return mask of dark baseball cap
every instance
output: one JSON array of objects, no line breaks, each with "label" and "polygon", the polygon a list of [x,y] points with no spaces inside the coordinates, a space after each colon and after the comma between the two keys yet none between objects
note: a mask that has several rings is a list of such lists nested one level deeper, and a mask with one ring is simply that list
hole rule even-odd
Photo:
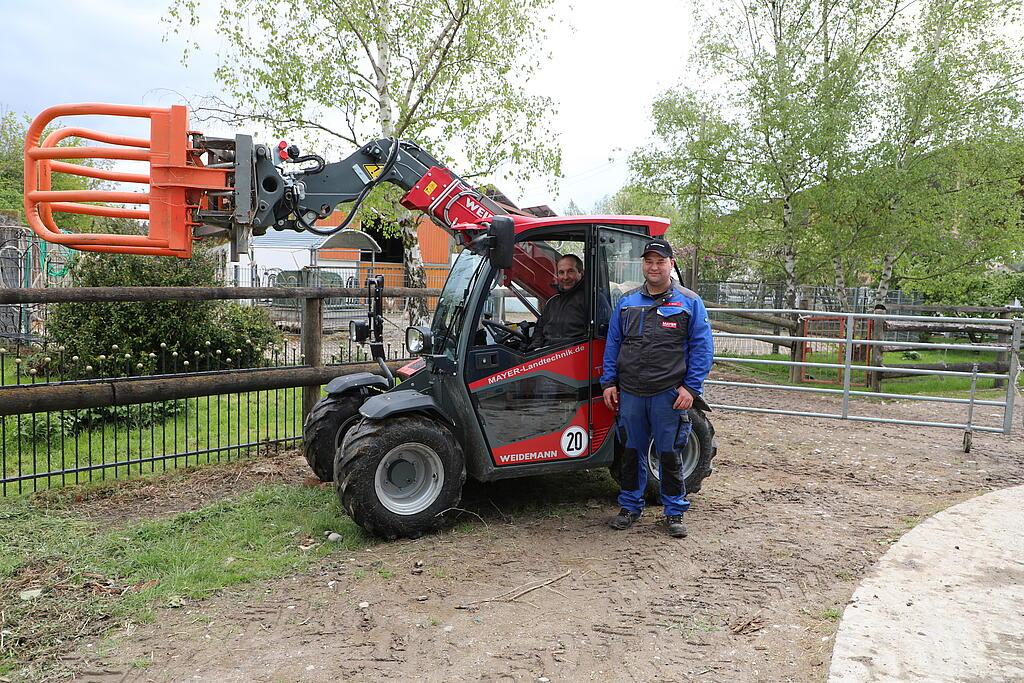
[{"label": "dark baseball cap", "polygon": [[666,258],[673,258],[672,246],[666,240],[660,239],[652,239],[646,243],[643,250],[643,254],[645,255],[649,252],[654,252]]}]

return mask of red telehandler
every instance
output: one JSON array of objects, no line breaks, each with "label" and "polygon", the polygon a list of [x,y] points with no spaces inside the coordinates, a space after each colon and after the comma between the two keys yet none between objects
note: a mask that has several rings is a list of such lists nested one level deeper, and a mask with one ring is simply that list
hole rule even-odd
[{"label": "red telehandler", "polygon": [[[368,193],[379,183],[391,183],[405,189],[402,206],[428,214],[463,246],[442,290],[431,326],[411,326],[406,333],[407,350],[421,357],[405,369],[405,381],[396,381],[383,361],[381,280],[369,282],[370,306],[367,321],[353,321],[349,331],[355,341],[368,343],[384,374],[354,373],[333,379],[304,423],[304,451],[311,468],[324,482],[333,480],[343,508],[362,527],[384,538],[414,537],[440,526],[459,502],[467,474],[480,481],[606,467],[617,477],[621,448],[613,414],[605,407],[599,382],[610,306],[625,292],[641,284],[641,251],[648,238],[663,235],[670,224],[664,218],[633,216],[538,217],[509,214],[412,142],[388,138],[367,143],[343,160],[331,163],[283,142],[275,146],[255,144],[249,135],[214,139],[190,130],[185,107],[158,108],[80,103],[47,108],[30,126],[25,145],[25,211],[30,227],[45,240],[88,251],[189,257],[193,238],[220,237],[231,240],[233,255],[247,250],[249,237],[272,229],[331,234],[345,228]],[[582,258],[589,297],[589,323],[572,342],[534,349],[529,343],[545,302],[556,292],[552,276],[558,259],[569,252]],[[700,400],[690,414],[693,430],[683,455],[686,489],[694,494],[711,471],[716,448],[707,406]],[[76,115],[126,116],[149,119],[150,138],[128,138],[80,128],[61,128],[41,140],[42,133],[55,118]],[[63,212],[148,220],[148,235],[70,234],[59,231],[52,215]],[[144,191],[51,191],[53,172],[146,186]],[[149,162],[149,173],[128,173],[66,162],[84,157]],[[352,204],[341,227],[320,228],[316,225],[342,204]],[[648,461],[650,487],[657,489],[658,459],[652,448]],[[71,136],[104,144],[64,148],[57,143]]]}]

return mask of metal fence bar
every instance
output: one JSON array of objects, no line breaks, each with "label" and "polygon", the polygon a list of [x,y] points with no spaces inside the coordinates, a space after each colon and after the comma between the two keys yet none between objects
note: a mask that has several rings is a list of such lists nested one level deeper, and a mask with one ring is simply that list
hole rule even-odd
[{"label": "metal fence bar", "polygon": [[842,413],[844,418],[848,417],[849,411],[849,402],[853,346],[854,322],[854,318],[852,314],[845,318],[846,326],[845,349],[843,377],[843,388]]},{"label": "metal fence bar", "polygon": [[964,317],[950,317],[857,313],[834,312],[806,309],[766,309],[722,308],[716,307],[706,309],[710,313],[734,314],[738,313],[803,315],[814,316],[828,315],[841,316],[849,315],[861,320],[903,320],[919,322],[940,323],[954,323],[959,324],[975,322],[979,322],[995,326],[1012,327],[1012,319]]},{"label": "metal fence bar", "polygon": [[1013,324],[1008,357],[1009,366],[1007,375],[1006,404],[1003,421],[1003,433],[1010,434],[1012,430],[1012,421],[1016,391],[1017,378],[1019,370],[1019,351],[1021,343],[1022,319],[1016,317],[1012,319]]},{"label": "metal fence bar", "polygon": [[[847,367],[843,364],[835,363],[821,363],[733,357],[715,357],[715,361],[742,363],[804,367],[811,367],[837,369],[842,369]],[[971,377],[975,373],[955,371],[917,369],[899,366],[885,366],[855,365],[854,370],[862,371],[897,372],[903,374],[954,376]],[[1007,373],[977,373],[978,378],[1002,379],[1007,377]]]},{"label": "metal fence bar", "polygon": [[[802,417],[815,417],[835,419],[847,419],[852,421],[873,422],[914,426],[937,427],[967,429],[968,424],[880,418],[869,416],[850,415],[844,418],[841,414],[799,411],[710,403],[709,405],[714,409],[782,415]],[[1003,433],[1002,427],[974,426],[969,427],[974,431],[979,431],[995,433]]]},{"label": "metal fence bar", "polygon": [[[927,342],[905,342],[881,340],[856,339],[852,341],[855,346],[883,346],[904,347],[918,349],[955,350],[986,351],[1006,351],[1006,346],[1000,346],[973,344],[946,344]],[[837,344],[838,345],[846,343],[843,338],[833,337],[809,337],[765,334],[746,334],[723,332],[713,332],[713,337],[735,339],[794,341]]]},{"label": "metal fence bar", "polygon": [[[704,385],[727,386],[742,388],[750,388],[756,386],[756,388],[807,393],[839,395],[844,394],[844,389],[833,389],[821,387],[810,387],[759,383],[754,386],[750,383],[721,380],[706,380]],[[910,394],[904,394],[852,390],[848,392],[850,396],[870,398],[888,398],[927,402],[966,404],[971,403],[970,399]],[[1002,408],[1006,407],[1005,401],[982,400],[974,400],[974,405],[983,405]]]}]

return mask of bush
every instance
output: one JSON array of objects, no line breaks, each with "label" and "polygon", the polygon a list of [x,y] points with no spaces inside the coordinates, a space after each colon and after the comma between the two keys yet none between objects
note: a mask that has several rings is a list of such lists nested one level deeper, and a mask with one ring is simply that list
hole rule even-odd
[{"label": "bush", "polygon": [[[115,368],[122,371],[130,367],[133,372],[150,372],[156,369],[163,350],[191,356],[195,350],[205,351],[208,340],[212,349],[220,349],[235,362],[235,349],[243,349],[243,364],[255,364],[267,345],[280,341],[281,336],[264,311],[229,302],[171,301],[167,302],[81,303],[56,305],[46,324],[52,340],[65,348],[63,355],[66,365],[73,356],[81,357],[80,365],[93,364],[101,374]],[[191,287],[216,286],[217,257],[198,245],[192,258],[89,254],[78,259],[72,273],[76,285],[84,287],[114,286],[135,287],[166,286]],[[102,362],[98,360],[101,354],[109,357]]]},{"label": "bush", "polygon": [[214,310],[211,329],[207,341],[211,342],[211,348],[222,350],[223,356],[232,358],[233,364],[240,362],[242,366],[253,366],[258,364],[265,348],[282,343],[283,339],[281,332],[275,327],[265,309],[253,306],[245,306],[232,302],[219,304]]}]

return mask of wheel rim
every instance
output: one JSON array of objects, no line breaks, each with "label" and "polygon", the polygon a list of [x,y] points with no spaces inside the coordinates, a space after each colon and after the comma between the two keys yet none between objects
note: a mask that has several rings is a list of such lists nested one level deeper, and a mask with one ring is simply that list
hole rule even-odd
[{"label": "wheel rim", "polygon": [[[699,461],[700,447],[696,435],[691,432],[687,439],[686,445],[682,454],[683,478],[684,481],[690,477],[696,469]],[[649,445],[648,456],[648,469],[650,474],[656,481],[660,481],[660,459],[655,447],[653,439]]]},{"label": "wheel rim", "polygon": [[416,443],[408,443],[395,447],[383,457],[377,467],[374,482],[376,495],[383,506],[392,512],[402,515],[412,515],[423,511],[436,501],[444,484],[444,470],[440,458],[434,450],[424,444]]}]

